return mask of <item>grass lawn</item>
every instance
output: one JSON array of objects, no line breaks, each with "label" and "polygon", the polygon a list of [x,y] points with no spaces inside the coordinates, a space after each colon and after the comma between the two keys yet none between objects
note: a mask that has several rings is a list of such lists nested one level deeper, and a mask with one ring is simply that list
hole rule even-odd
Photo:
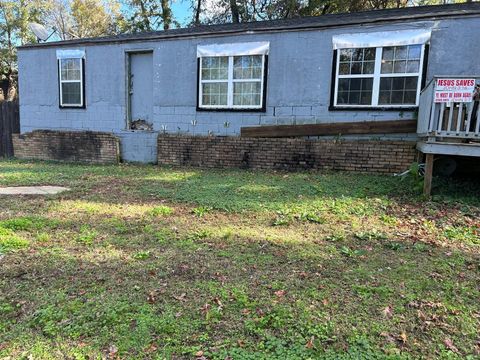
[{"label": "grass lawn", "polygon": [[348,173],[286,173],[221,170],[176,169],[151,166],[92,166],[12,161],[0,161],[0,185],[65,185],[72,191],[52,196],[0,197],[0,359],[302,359],[405,359],[409,358],[480,359],[480,184],[476,183],[439,183],[433,201],[425,202],[416,192],[413,180]]}]

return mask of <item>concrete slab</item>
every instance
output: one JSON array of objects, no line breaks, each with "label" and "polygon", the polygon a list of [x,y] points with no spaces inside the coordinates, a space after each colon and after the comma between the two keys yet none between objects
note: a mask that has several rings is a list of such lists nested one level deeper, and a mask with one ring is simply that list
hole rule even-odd
[{"label": "concrete slab", "polygon": [[70,190],[69,188],[57,186],[19,186],[17,187],[0,187],[0,195],[50,195],[59,193],[65,191]]}]

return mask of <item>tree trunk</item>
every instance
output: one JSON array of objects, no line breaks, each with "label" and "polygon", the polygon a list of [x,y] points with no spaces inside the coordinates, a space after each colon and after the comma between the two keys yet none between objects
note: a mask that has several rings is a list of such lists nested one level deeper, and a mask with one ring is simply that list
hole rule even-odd
[{"label": "tree trunk", "polygon": [[195,13],[195,19],[194,21],[195,25],[200,25],[200,21],[201,7],[201,0],[197,0],[197,3]]},{"label": "tree trunk", "polygon": [[236,1],[237,0],[230,0],[230,5],[232,18],[232,22],[235,23],[239,23],[240,21],[240,17],[238,5]]},{"label": "tree trunk", "polygon": [[172,13],[170,7],[169,0],[161,0],[162,12],[162,17],[164,30],[166,30],[170,29],[172,18]]},{"label": "tree trunk", "polygon": [[7,95],[5,100],[7,101],[11,101],[15,100],[17,95],[16,82],[13,75],[11,73],[8,77],[8,86]]}]

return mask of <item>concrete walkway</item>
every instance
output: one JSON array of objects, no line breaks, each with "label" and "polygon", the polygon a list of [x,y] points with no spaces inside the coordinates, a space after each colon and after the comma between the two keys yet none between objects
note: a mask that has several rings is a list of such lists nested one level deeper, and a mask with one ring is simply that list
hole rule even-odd
[{"label": "concrete walkway", "polygon": [[0,187],[0,195],[50,195],[59,193],[65,191],[70,190],[69,188],[57,186],[19,186],[17,187]]}]

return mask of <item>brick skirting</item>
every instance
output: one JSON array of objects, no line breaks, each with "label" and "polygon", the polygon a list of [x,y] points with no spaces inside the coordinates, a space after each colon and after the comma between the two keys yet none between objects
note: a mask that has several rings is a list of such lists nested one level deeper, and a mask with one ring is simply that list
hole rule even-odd
[{"label": "brick skirting", "polygon": [[82,131],[65,131],[37,130],[32,132],[13,136],[14,156],[21,159],[55,160],[59,161],[76,162],[101,163],[119,163],[119,141],[117,137],[109,133]]},{"label": "brick skirting", "polygon": [[170,135],[159,135],[158,140],[158,164],[163,165],[181,165],[211,168],[237,167],[241,168],[295,170],[306,169],[339,170],[389,174],[406,170],[416,158],[415,142],[408,141],[344,140],[314,140],[299,138],[256,138],[234,137],[217,137]]}]

